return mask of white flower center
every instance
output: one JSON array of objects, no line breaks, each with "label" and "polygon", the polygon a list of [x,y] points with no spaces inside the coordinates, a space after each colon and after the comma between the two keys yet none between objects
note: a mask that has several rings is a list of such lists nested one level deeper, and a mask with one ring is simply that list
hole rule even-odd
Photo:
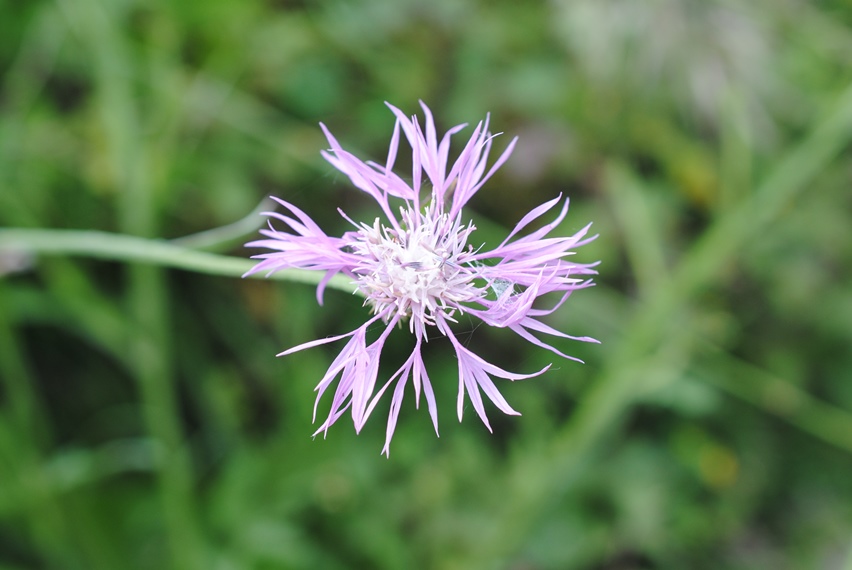
[{"label": "white flower center", "polygon": [[[418,319],[425,324],[434,324],[434,314],[440,310],[445,318],[451,318],[454,311],[461,308],[458,303],[478,297],[478,291],[471,283],[475,275],[470,269],[461,265],[469,252],[464,250],[467,237],[473,228],[466,228],[457,221],[451,224],[446,215],[431,216],[429,211],[421,214],[404,211],[402,217],[407,226],[398,231],[381,225],[378,217],[372,226],[363,224],[352,247],[363,260],[355,269],[359,289],[366,295],[368,303],[378,312],[390,305],[395,306],[397,314]],[[418,225],[411,227],[412,216],[418,216]]]}]

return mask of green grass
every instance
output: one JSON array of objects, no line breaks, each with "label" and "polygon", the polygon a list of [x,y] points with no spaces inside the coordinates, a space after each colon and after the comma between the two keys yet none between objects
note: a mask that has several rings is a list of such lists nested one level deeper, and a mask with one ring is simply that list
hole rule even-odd
[{"label": "green grass", "polygon": [[[127,0],[0,2],[0,427],[0,568],[98,569],[377,568],[707,568],[852,568],[852,208],[850,146],[852,135],[852,10],[841,0],[819,3],[567,0],[536,4],[439,1],[215,2],[144,3]],[[325,438],[310,438],[314,387],[333,358],[336,344],[277,359],[275,354],[298,343],[351,330],[367,316],[344,278],[316,305],[313,277],[297,273],[269,281],[240,279],[251,253],[241,247],[263,225],[257,207],[270,193],[299,205],[332,235],[348,229],[336,206],[357,219],[376,215],[372,205],[321,159],[320,120],[358,155],[382,160],[394,124],[383,100],[414,113],[420,98],[430,104],[442,129],[491,114],[493,129],[521,139],[513,158],[477,196],[468,212],[484,241],[503,235],[528,209],[565,191],[573,205],[561,229],[572,233],[591,220],[600,236],[577,259],[602,262],[597,287],[579,292],[550,320],[558,329],[602,339],[602,345],[558,344],[587,363],[559,362],[541,378],[498,386],[522,417],[502,417],[490,408],[493,436],[469,412],[461,425],[455,420],[456,364],[448,342],[431,341],[425,356],[438,401],[441,438],[436,438],[425,410],[405,401],[389,459],[380,456],[388,404],[380,405],[360,436],[342,419]],[[553,355],[463,318],[457,331],[478,353],[514,371],[537,371]],[[400,332],[388,341],[389,360],[404,358],[412,341]]]}]

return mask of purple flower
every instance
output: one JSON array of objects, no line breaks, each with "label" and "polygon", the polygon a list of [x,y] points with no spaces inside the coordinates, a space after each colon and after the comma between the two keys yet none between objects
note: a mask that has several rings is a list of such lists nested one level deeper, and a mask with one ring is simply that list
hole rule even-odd
[{"label": "purple flower", "polygon": [[[447,164],[451,137],[467,125],[455,126],[439,140],[429,107],[421,103],[425,117],[425,134],[416,117],[408,118],[399,109],[387,104],[397,117],[386,163],[364,162],[343,149],[325,126],[321,126],[332,148],[321,154],[359,189],[375,198],[383,214],[368,223],[357,223],[338,210],[354,228],[339,237],[329,236],[298,207],[276,198],[289,213],[265,213],[287,225],[285,232],[271,227],[260,232],[267,237],[246,245],[274,250],[255,257],[261,260],[248,274],[294,268],[326,272],[316,291],[320,305],[327,282],[338,273],[348,276],[374,315],[351,333],[304,343],[283,352],[278,356],[349,338],[317,386],[314,420],[320,399],[339,376],[328,416],[314,435],[326,431],[349,408],[358,433],[386,390],[394,384],[383,454],[388,454],[406,385],[411,379],[418,407],[422,389],[437,434],[437,405],[420,351],[432,327],[448,339],[455,352],[459,369],[458,417],[462,419],[465,392],[485,426],[491,431],[480,391],[506,414],[519,415],[499,393],[491,377],[518,380],[541,375],[549,366],[531,374],[514,374],[485,361],[462,345],[450,327],[458,315],[471,314],[491,326],[507,328],[533,344],[575,361],[532,333],[592,342],[593,338],[566,335],[539,320],[557,309],[574,290],[592,286],[593,265],[566,261],[574,249],[591,241],[596,236],[586,237],[590,224],[570,237],[547,237],[567,214],[567,198],[555,220],[519,238],[519,232],[561,202],[561,195],[539,206],[525,215],[500,245],[486,252],[470,243],[475,227],[472,222],[463,223],[462,208],[511,154],[517,139],[513,139],[490,169],[486,164],[494,136],[488,132],[488,117],[477,126],[454,164]],[[382,349],[391,331],[403,323],[414,337],[414,350],[402,366],[377,391],[377,379]],[[412,149],[413,171],[410,183],[393,172],[401,131]],[[538,297],[556,292],[556,303],[548,309],[533,308]],[[377,339],[368,342],[368,331],[384,326]]]}]

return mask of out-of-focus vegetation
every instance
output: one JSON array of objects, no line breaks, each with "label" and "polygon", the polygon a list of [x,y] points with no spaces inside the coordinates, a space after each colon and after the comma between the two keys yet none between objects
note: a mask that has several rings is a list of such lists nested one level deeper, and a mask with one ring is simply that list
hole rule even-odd
[{"label": "out-of-focus vegetation", "polygon": [[[542,378],[499,386],[523,417],[504,417],[491,407],[493,436],[468,412],[462,425],[455,419],[456,364],[447,343],[435,338],[426,355],[440,410],[440,439],[408,395],[388,460],[381,456],[387,401],[358,436],[346,420],[312,441],[313,390],[339,346],[319,348],[278,360],[274,354],[297,343],[352,329],[366,317],[359,298],[331,290],[318,308],[312,286],[217,277],[147,265],[0,250],[0,567],[11,569],[261,569],[286,568],[852,569],[852,41],[852,4],[844,0],[552,0],[540,3],[474,0],[259,1],[2,0],[0,10],[0,226],[21,228],[92,229],[169,240],[236,222],[271,193],[301,206],[332,235],[348,228],[335,209],[369,220],[377,210],[318,156],[326,144],[316,123],[324,121],[344,145],[365,157],[383,158],[394,122],[384,99],[414,114],[419,98],[430,104],[442,128],[492,115],[493,128],[521,138],[513,158],[477,197],[470,212],[484,241],[505,232],[529,209],[563,192],[572,198],[565,234],[592,220],[601,237],[578,253],[579,261],[602,260],[598,287],[577,293],[550,321],[570,334],[596,336],[602,345],[558,344],[587,363],[560,361]],[[461,319],[458,331],[485,357],[518,372],[535,371],[554,356],[503,332]],[[250,231],[219,244],[219,252],[243,257]],[[410,339],[401,333],[390,340],[389,354],[410,351]]]}]

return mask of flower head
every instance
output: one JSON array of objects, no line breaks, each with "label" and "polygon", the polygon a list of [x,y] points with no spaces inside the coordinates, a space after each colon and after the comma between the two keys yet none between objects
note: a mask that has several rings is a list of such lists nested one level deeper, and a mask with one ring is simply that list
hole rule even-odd
[{"label": "flower head", "polygon": [[[561,195],[528,212],[500,245],[488,252],[470,242],[476,226],[462,218],[462,208],[511,154],[517,139],[513,140],[489,169],[487,161],[494,136],[488,130],[489,118],[478,124],[454,164],[448,164],[451,137],[467,125],[455,126],[438,140],[430,108],[421,103],[425,116],[425,133],[415,116],[410,118],[389,104],[396,121],[385,165],[362,161],[343,149],[325,126],[321,126],[331,146],[322,156],[377,202],[383,215],[367,223],[357,223],[340,211],[353,228],[339,237],[329,236],[298,207],[276,198],[288,213],[265,213],[288,226],[284,232],[271,226],[261,231],[265,238],[246,245],[273,250],[254,257],[261,260],[249,273],[295,268],[326,272],[317,289],[317,300],[321,305],[325,286],[338,273],[349,277],[372,311],[372,317],[355,330],[342,335],[311,341],[282,352],[279,356],[344,339],[349,339],[318,384],[314,419],[320,399],[339,376],[329,414],[316,433],[324,432],[350,408],[356,431],[360,431],[382,395],[394,384],[383,454],[388,454],[406,384],[411,379],[418,407],[422,389],[437,434],[437,409],[434,393],[420,352],[431,327],[449,340],[459,364],[458,416],[461,421],[465,395],[490,431],[481,391],[505,414],[519,415],[500,394],[491,377],[515,380],[533,377],[545,372],[549,366],[530,374],[515,374],[487,362],[463,346],[450,326],[460,314],[469,314],[492,326],[507,328],[533,344],[575,361],[532,333],[592,342],[593,338],[566,335],[539,320],[557,309],[574,290],[592,286],[593,265],[567,261],[576,248],[595,238],[586,236],[591,224],[569,237],[547,237],[567,214],[567,198],[555,220],[519,238],[520,231],[560,203]],[[379,363],[384,344],[392,329],[404,322],[414,338],[414,349],[403,365],[377,390]],[[412,149],[413,169],[410,184],[392,171],[402,134]],[[534,308],[539,297],[556,292],[557,302],[548,309]],[[377,339],[368,342],[367,333],[381,323],[384,327]]]}]

